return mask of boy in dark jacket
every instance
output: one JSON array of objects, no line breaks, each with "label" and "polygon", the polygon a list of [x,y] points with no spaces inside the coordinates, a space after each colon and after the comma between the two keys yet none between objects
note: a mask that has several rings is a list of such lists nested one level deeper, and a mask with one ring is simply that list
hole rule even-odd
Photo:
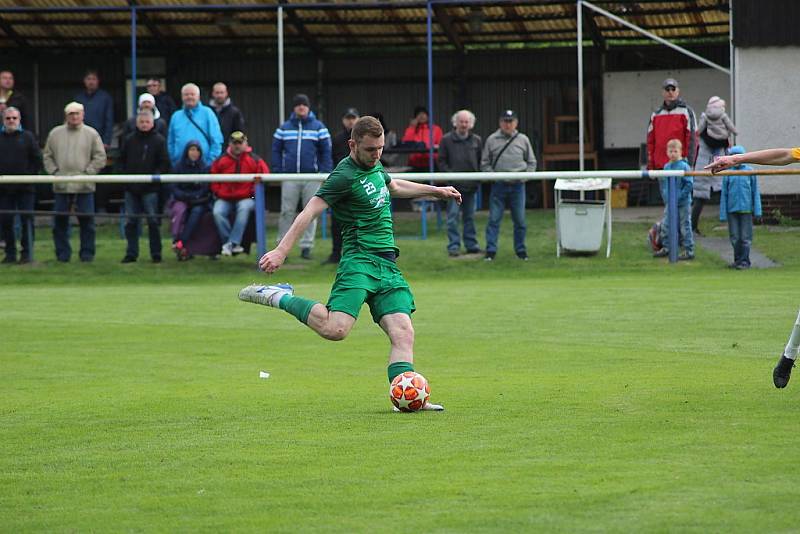
[{"label": "boy in dark jacket", "polygon": [[[753,217],[760,217],[762,213],[761,202],[757,176],[755,174],[746,176],[723,176],[720,201],[720,220],[728,223],[730,240],[734,250],[734,261],[729,267],[744,270],[750,268],[750,260],[749,256],[753,233]],[[737,145],[730,148],[728,154],[745,154],[743,146]],[[733,166],[732,170],[754,170],[751,166],[744,164]]]},{"label": "boy in dark jacket", "polygon": [[[210,210],[211,194],[208,182],[177,182],[169,185],[172,200],[169,204],[169,211],[171,219],[171,231],[173,238],[173,248],[180,262],[191,258],[185,245],[192,236],[204,213]],[[188,143],[181,159],[174,169],[175,174],[209,174],[210,167],[204,163],[202,156],[202,148],[199,141],[193,140]]]},{"label": "boy in dark jacket", "polygon": [[[154,116],[150,110],[143,110],[138,113],[136,123],[137,131],[126,138],[120,154],[119,163],[122,172],[129,174],[165,174],[170,172],[170,162],[164,137],[154,130]],[[125,227],[125,233],[127,241],[127,251],[121,263],[131,263],[137,261],[139,253],[138,237],[140,216],[144,214],[147,218],[151,259],[155,264],[161,261],[161,252],[160,219],[158,215],[159,193],[160,187],[158,183],[127,184],[125,194],[125,210],[128,217]]]},{"label": "boy in dark jacket", "polygon": [[[229,256],[244,252],[241,242],[249,217],[250,212],[254,210],[255,203],[252,197],[254,193],[254,186],[251,182],[213,182],[210,187],[216,198],[213,208],[214,217],[222,243],[222,255]],[[248,144],[246,135],[242,132],[236,131],[231,134],[227,151],[212,164],[211,174],[269,174],[269,168],[263,160],[252,152],[252,148]],[[236,214],[233,227],[228,219],[232,209]]]}]

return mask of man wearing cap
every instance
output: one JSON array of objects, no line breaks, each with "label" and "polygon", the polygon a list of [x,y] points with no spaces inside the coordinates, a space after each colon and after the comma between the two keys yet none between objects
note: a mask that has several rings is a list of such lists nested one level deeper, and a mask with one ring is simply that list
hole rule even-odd
[{"label": "man wearing cap", "polygon": [[[34,135],[20,126],[21,112],[11,105],[2,112],[2,128],[0,128],[0,175],[15,175],[38,174],[42,164],[42,155]],[[0,186],[0,210],[11,210],[33,211],[35,202],[35,184],[10,184]],[[5,242],[5,257],[1,263],[15,263],[17,259],[16,241],[13,222],[14,214],[4,213],[0,215],[0,236]],[[21,263],[31,262],[34,235],[33,226],[33,215],[27,213],[20,215],[22,225],[21,232]]]},{"label": "man wearing cap", "polygon": [[[428,109],[423,106],[417,106],[414,110],[414,115],[404,133],[401,142],[406,143],[423,143],[426,149],[430,148],[430,129]],[[418,172],[427,172],[430,170],[429,165],[429,156],[428,149],[427,151],[411,154],[408,159],[408,165]],[[442,130],[439,126],[434,124],[432,127],[433,131],[433,143],[435,147],[438,147],[443,136]],[[438,154],[434,154],[435,161]]]},{"label": "man wearing cap", "polygon": [[[342,117],[343,130],[333,137],[332,146],[333,161],[334,165],[338,165],[341,160],[349,156],[350,151],[349,142],[353,126],[360,116],[356,108],[351,107],[346,109]],[[338,264],[341,258],[342,246],[342,240],[341,227],[335,217],[331,217],[332,253],[325,262],[331,264]]]},{"label": "man wearing cap", "polygon": [[[98,174],[106,165],[106,155],[102,139],[96,130],[84,123],[84,106],[77,102],[71,102],[65,108],[65,124],[56,127],[49,133],[43,153],[44,167],[48,174],[59,176],[90,175]],[[71,182],[58,180],[53,186],[55,194],[53,235],[57,260],[68,263],[72,251],[69,240],[71,223],[67,214],[74,205],[77,212],[83,215],[77,216],[80,226],[80,260],[86,262],[92,261],[95,254],[94,193],[96,184],[87,182]]]},{"label": "man wearing cap", "polygon": [[[275,131],[272,148],[271,168],[274,173],[328,173],[333,169],[331,147],[331,137],[328,130],[322,122],[318,120],[311,110],[311,103],[307,95],[299,93],[292,98],[293,111],[288,120]],[[303,208],[319,189],[320,181],[313,180],[284,182],[282,188],[278,241],[282,240],[298,213],[298,204]],[[316,219],[305,230],[300,240],[301,257],[306,260],[311,259],[311,251],[316,230]]]},{"label": "man wearing cap", "polygon": [[125,139],[137,130],[137,119],[138,113],[144,110],[148,110],[153,114],[154,120],[154,131],[166,139],[167,135],[167,123],[162,117],[160,111],[157,107],[155,98],[149,93],[144,93],[139,96],[138,103],[137,115],[130,118],[125,122],[123,133],[120,140],[119,145],[121,149]]},{"label": "man wearing cap", "polygon": [[[230,256],[244,252],[242,245],[242,239],[251,213],[254,209],[255,203],[253,199],[254,185],[252,181],[246,182],[212,182],[210,188],[216,199],[213,206],[213,214],[222,244],[221,252],[223,256]],[[211,168],[211,174],[268,174],[269,169],[266,163],[252,151],[245,133],[236,130],[230,135],[225,153],[214,162]],[[229,219],[231,212],[235,212],[235,219],[232,227]]]},{"label": "man wearing cap", "polygon": [[669,160],[667,156],[667,143],[672,139],[679,139],[682,144],[682,155],[692,167],[695,162],[697,149],[696,138],[696,120],[694,111],[680,98],[680,91],[677,80],[670,78],[666,78],[662,85],[663,104],[651,114],[647,132],[647,168],[651,170],[661,170]]},{"label": "man wearing cap", "polygon": [[[516,113],[509,109],[500,114],[499,129],[488,137],[483,148],[481,167],[481,172],[535,172],[537,163],[532,145],[528,137],[517,130],[518,120]],[[510,208],[513,226],[514,251],[519,259],[528,260],[525,239],[526,235],[525,206],[526,197],[525,184],[523,180],[493,181],[490,196],[490,212],[486,232],[486,261],[493,261],[496,255],[500,225],[506,205]]]},{"label": "man wearing cap", "polygon": [[114,121],[113,102],[111,95],[100,87],[99,73],[95,70],[89,69],[83,78],[84,90],[75,96],[75,101],[84,105],[85,123],[96,131],[100,136],[107,151],[112,139]]},{"label": "man wearing cap", "polygon": [[212,91],[212,96],[209,105],[216,113],[224,139],[228,140],[231,134],[235,131],[245,131],[245,121],[242,113],[239,108],[232,104],[226,84],[219,82],[214,84]]},{"label": "man wearing cap", "polygon": [[187,83],[182,87],[181,92],[183,107],[173,114],[169,123],[167,141],[170,158],[173,166],[180,162],[185,150],[186,145],[191,141],[199,141],[201,148],[204,162],[209,166],[221,154],[224,141],[216,114],[211,108],[204,106],[200,100],[200,89],[195,83]]},{"label": "man wearing cap", "polygon": [[172,115],[178,107],[171,96],[162,90],[162,85],[160,79],[156,78],[149,78],[146,83],[146,91],[153,96],[155,100],[155,107],[160,111],[161,117],[168,126]]}]

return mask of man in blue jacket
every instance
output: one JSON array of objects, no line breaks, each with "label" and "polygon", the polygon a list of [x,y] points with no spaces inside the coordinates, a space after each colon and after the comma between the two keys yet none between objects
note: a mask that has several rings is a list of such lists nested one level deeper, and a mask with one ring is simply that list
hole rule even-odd
[{"label": "man in blue jacket", "polygon": [[84,124],[90,126],[96,130],[100,136],[106,152],[111,144],[114,124],[113,100],[110,94],[104,90],[99,88],[100,82],[98,72],[94,70],[87,70],[83,80],[85,90],[76,95],[74,100],[84,105]]},{"label": "man in blue jacket", "polygon": [[199,141],[201,148],[204,163],[209,166],[221,154],[223,139],[218,119],[214,111],[200,102],[200,89],[195,83],[187,83],[182,87],[181,95],[184,106],[173,114],[169,123],[167,143],[170,159],[173,166],[179,163],[183,155],[186,145],[191,141]]},{"label": "man in blue jacket", "polygon": [[[275,173],[328,173],[332,171],[331,136],[323,123],[319,121],[311,110],[310,100],[306,94],[296,94],[293,99],[293,112],[288,120],[275,131],[272,148],[271,171]],[[320,185],[320,181],[294,181],[282,183],[281,212],[279,223],[279,233],[277,242],[281,241],[293,222],[298,212],[298,204],[302,201],[301,210],[314,197]],[[300,240],[301,254],[302,259],[311,259],[311,251],[316,230],[316,219],[306,229]]]}]

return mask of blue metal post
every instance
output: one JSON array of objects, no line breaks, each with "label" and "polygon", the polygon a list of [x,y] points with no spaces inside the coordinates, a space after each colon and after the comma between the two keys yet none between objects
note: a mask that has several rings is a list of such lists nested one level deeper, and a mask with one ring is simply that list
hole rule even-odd
[{"label": "blue metal post", "polygon": [[134,117],[136,116],[138,104],[136,79],[137,81],[137,20],[136,5],[134,1],[131,4],[131,90],[133,110],[132,111]]},{"label": "blue metal post", "polygon": [[[434,166],[433,151],[434,153],[433,138],[434,109],[433,106],[433,69],[432,46],[432,6],[430,0],[427,3],[427,35],[426,39],[427,47],[427,73],[428,95],[428,107],[429,117],[428,121],[429,131],[429,172],[434,172]],[[421,213],[422,215],[422,239],[427,239],[427,201],[423,201]]]},{"label": "blue metal post", "polygon": [[256,233],[258,256],[259,258],[266,253],[265,211],[265,201],[264,186],[260,178],[261,177],[255,177],[255,203]]},{"label": "blue metal post", "polygon": [[678,201],[677,197],[678,189],[678,176],[670,176],[668,179],[668,211],[667,215],[668,221],[669,247],[669,263],[676,263],[678,258],[678,252],[680,245],[679,241],[678,214]]}]

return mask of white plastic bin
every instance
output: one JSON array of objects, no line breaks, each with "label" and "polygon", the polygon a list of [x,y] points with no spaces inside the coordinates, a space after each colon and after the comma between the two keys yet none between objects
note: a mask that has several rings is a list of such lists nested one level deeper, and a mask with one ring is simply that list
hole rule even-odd
[{"label": "white plastic bin", "polygon": [[[610,197],[611,179],[583,179],[581,180],[557,180],[555,186],[556,200],[557,256],[561,255],[562,251],[580,253],[596,253],[601,249],[604,231],[607,230],[607,244],[606,257],[610,257],[611,241],[611,214]],[[605,200],[584,200],[585,191],[605,191]],[[561,194],[563,190],[580,191],[580,199],[563,199]]]}]

